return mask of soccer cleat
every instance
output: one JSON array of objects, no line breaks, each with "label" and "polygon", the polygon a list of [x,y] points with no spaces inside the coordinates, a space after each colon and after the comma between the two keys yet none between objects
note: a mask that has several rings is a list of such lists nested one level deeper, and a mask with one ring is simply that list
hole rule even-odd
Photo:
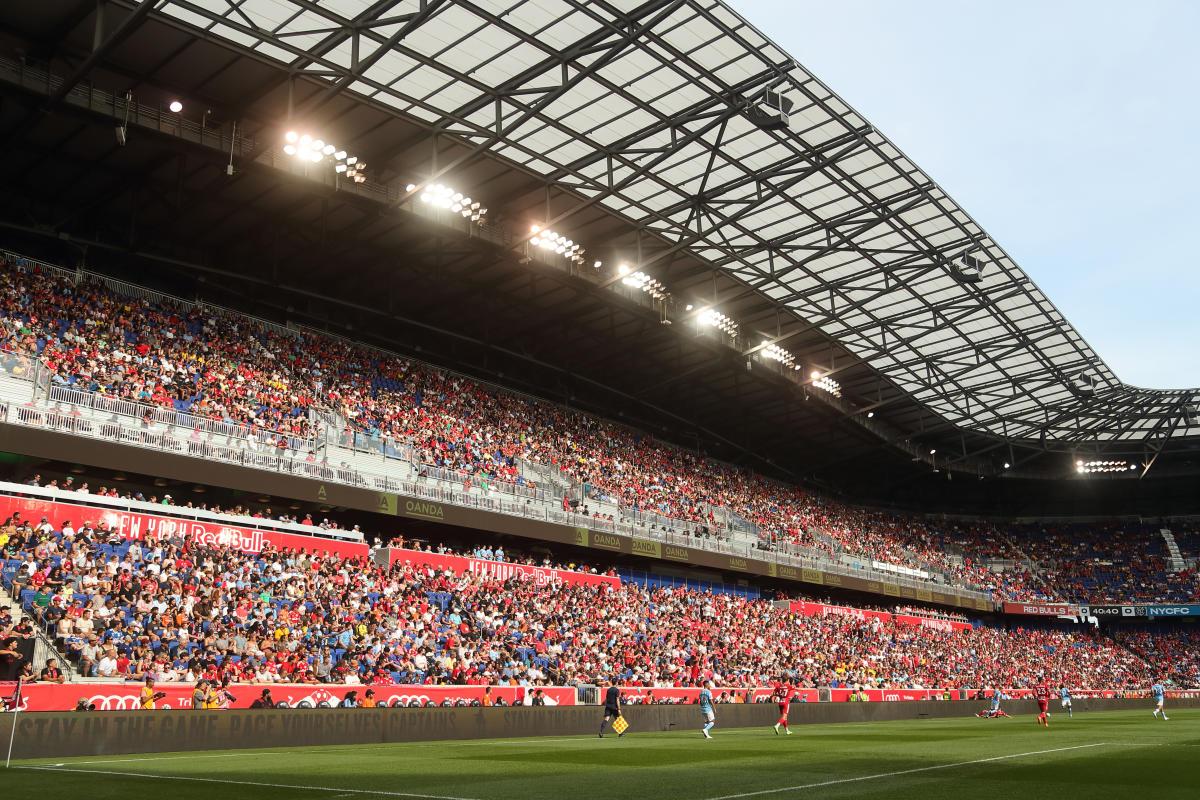
[{"label": "soccer cleat", "polygon": [[601,732],[599,735],[598,733],[599,738],[604,738],[604,736]]},{"label": "soccer cleat", "polygon": [[776,735],[778,735],[780,730],[780,726],[777,722],[773,727]]},{"label": "soccer cleat", "polygon": [[712,739],[711,735],[709,734],[707,730],[702,730],[703,736],[707,739]]},{"label": "soccer cleat", "polygon": [[1165,721],[1169,720],[1169,719],[1164,712],[1163,716],[1163,720]]},{"label": "soccer cleat", "polygon": [[785,729],[785,734],[787,735],[791,735],[791,733],[790,729]]}]

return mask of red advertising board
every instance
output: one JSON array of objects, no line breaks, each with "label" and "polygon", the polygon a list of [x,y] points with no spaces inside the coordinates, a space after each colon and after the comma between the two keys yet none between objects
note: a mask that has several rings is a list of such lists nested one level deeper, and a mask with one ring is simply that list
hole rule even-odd
[{"label": "red advertising board", "polygon": [[789,608],[791,612],[807,617],[832,615],[837,616],[847,616],[859,619],[878,619],[882,621],[894,621],[900,624],[923,627],[947,631],[958,631],[971,628],[970,623],[906,614],[893,614],[889,612],[851,608],[807,601],[791,601]]},{"label": "red advertising board", "polygon": [[606,585],[616,588],[620,585],[616,576],[600,575],[536,566],[395,548],[389,548],[389,564],[409,562],[414,566],[428,565],[441,570],[453,570],[456,574],[473,573],[505,580],[512,577],[520,577],[535,581],[539,587],[559,583],[591,586]]},{"label": "red advertising board", "polygon": [[233,546],[244,552],[257,554],[265,544],[297,551],[323,552],[345,556],[367,556],[369,547],[364,543],[223,524],[217,521],[184,519],[168,516],[170,506],[165,506],[162,515],[133,510],[50,501],[32,497],[16,497],[0,495],[0,520],[6,519],[15,512],[35,524],[44,516],[57,528],[68,520],[77,528],[85,523],[104,524],[119,531],[128,540],[156,540],[166,538],[178,533],[199,544]]},{"label": "red advertising board", "polygon": [[[376,702],[390,705],[433,704],[482,701],[485,691],[483,686],[445,686],[399,685],[363,686],[316,684],[274,684],[269,686],[243,684],[230,686],[230,692],[237,699],[229,704],[234,708],[247,708],[268,687],[275,702],[286,702],[291,707],[334,707],[352,690],[356,691],[360,702],[368,688],[374,690]],[[29,684],[22,687],[21,711],[71,711],[82,698],[95,705],[97,711],[114,710],[137,710],[141,685],[137,683],[122,683]],[[156,688],[167,695],[156,704],[159,709],[191,709],[192,684],[159,683]],[[490,688],[493,701],[503,698],[507,704],[530,704],[533,689],[503,686]],[[547,705],[576,705],[576,691],[572,688],[548,687],[542,689]],[[10,698],[15,690],[16,683],[2,683],[0,687],[0,697]]]},{"label": "red advertising board", "polygon": [[1046,616],[1077,616],[1080,612],[1080,606],[1076,604],[1052,603],[1034,603],[1004,602],[1004,613],[1011,614]]}]

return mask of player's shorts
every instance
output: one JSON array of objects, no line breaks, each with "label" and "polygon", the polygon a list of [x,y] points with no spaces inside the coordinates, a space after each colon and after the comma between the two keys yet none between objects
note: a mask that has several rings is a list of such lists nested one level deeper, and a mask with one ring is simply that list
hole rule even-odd
[{"label": "player's shorts", "polygon": [[707,722],[711,722],[715,721],[715,713],[710,710],[708,711],[702,711],[702,716]]},{"label": "player's shorts", "polygon": [[1162,707],[1164,703],[1164,699],[1162,698],[1158,698],[1154,701],[1156,702],[1156,707],[1160,708]]},{"label": "player's shorts", "polygon": [[604,711],[604,717],[615,717],[620,716],[620,709],[613,707],[605,706]]},{"label": "player's shorts", "polygon": [[1072,702],[1070,698],[1064,698],[1061,702],[1062,708],[1068,708],[1072,706]]},{"label": "player's shorts", "polygon": [[785,703],[777,704],[779,710],[782,715],[786,715],[789,710],[789,704]]},{"label": "player's shorts", "polygon": [[1038,702],[1039,711],[1044,712],[1048,710],[1048,700],[1039,699]]}]

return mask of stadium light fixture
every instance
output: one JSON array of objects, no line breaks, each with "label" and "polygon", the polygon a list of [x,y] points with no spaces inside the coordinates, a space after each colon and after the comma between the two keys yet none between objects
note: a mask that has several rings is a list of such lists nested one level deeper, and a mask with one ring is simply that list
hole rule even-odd
[{"label": "stadium light fixture", "polygon": [[1011,464],[1008,462],[1004,462],[1003,467],[1006,470],[1010,468]]},{"label": "stadium light fixture", "polygon": [[868,417],[866,418],[873,418],[874,414],[874,412],[873,411],[869,411],[866,416]]},{"label": "stadium light fixture", "polygon": [[703,325],[714,327],[732,337],[737,336],[738,324],[726,315],[712,308],[708,308],[701,311],[698,316],[699,322]]},{"label": "stadium light fixture", "polygon": [[[473,222],[480,222],[487,213],[487,208],[477,201],[452,188],[439,183],[431,186],[423,186],[419,198],[422,202],[435,208],[440,208],[459,215]],[[410,183],[408,191],[413,192],[419,187]]]},{"label": "stadium light fixture", "polygon": [[287,131],[284,135],[284,153],[301,161],[317,164],[328,158],[333,165],[335,173],[352,180],[356,183],[362,183],[366,180],[364,172],[366,164],[342,148],[306,133],[300,133],[296,131]]},{"label": "stadium light fixture", "polygon": [[577,243],[563,235],[535,224],[531,226],[531,237],[529,241],[531,246],[562,256],[568,260],[578,264],[584,264],[585,250]]},{"label": "stadium light fixture", "polygon": [[629,286],[640,290],[654,298],[660,300],[666,297],[668,293],[664,285],[660,282],[641,271],[637,271],[627,275],[621,281],[623,285]]},{"label": "stadium light fixture", "polygon": [[781,362],[784,366],[799,370],[801,368],[795,364],[794,356],[787,350],[773,343],[763,340],[762,345],[764,357]]},{"label": "stadium light fixture", "polygon": [[833,379],[826,376],[822,376],[819,371],[815,370],[811,373],[812,379],[812,385],[816,388],[820,389],[836,397],[841,397],[841,392],[840,383]]},{"label": "stadium light fixture", "polygon": [[1127,460],[1095,460],[1085,461],[1080,459],[1076,461],[1076,471],[1080,474],[1109,473],[1117,473],[1129,470],[1130,471],[1137,469],[1137,465],[1129,463]]},{"label": "stadium light fixture", "polygon": [[182,103],[178,100],[172,100],[168,106],[170,111],[174,113],[179,113],[182,111],[183,107]]}]

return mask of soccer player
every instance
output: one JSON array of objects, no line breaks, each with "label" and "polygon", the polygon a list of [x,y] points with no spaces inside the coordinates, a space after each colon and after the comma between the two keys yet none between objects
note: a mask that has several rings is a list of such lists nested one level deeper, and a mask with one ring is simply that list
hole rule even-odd
[{"label": "soccer player", "polygon": [[1062,708],[1068,711],[1069,718],[1073,718],[1073,711],[1071,695],[1069,690],[1066,686],[1060,685],[1059,692]]},{"label": "soccer player", "polygon": [[991,701],[991,705],[990,709],[985,709],[978,712],[977,716],[987,718],[1009,717],[1009,715],[1000,708],[1002,694],[999,689],[995,689],[992,694]]},{"label": "soccer player", "polygon": [[1155,708],[1152,714],[1156,717],[1161,713],[1164,721],[1169,720],[1163,707],[1165,694],[1165,688],[1161,682],[1157,682],[1150,688],[1155,700]]},{"label": "soccer player", "polygon": [[701,691],[698,700],[702,716],[705,720],[705,724],[701,730],[706,739],[713,739],[709,731],[715,724],[715,715],[713,707],[713,696],[711,690],[713,686],[712,681],[707,681]]},{"label": "soccer player", "polygon": [[[602,679],[601,685],[607,685],[604,697],[604,714],[599,734],[599,738],[603,738],[603,731],[610,721],[622,716],[620,692],[618,688],[606,679]],[[625,733],[620,733],[617,738],[622,738]]]},{"label": "soccer player", "polygon": [[1038,723],[1048,728],[1049,722],[1048,702],[1051,695],[1051,690],[1048,684],[1044,681],[1034,688],[1034,695],[1037,700],[1039,709]]},{"label": "soccer player", "polygon": [[780,718],[774,726],[775,735],[779,735],[781,725],[786,735],[790,735],[790,730],[788,727],[788,715],[792,689],[790,685],[780,683],[775,684],[774,698],[780,712]]}]

